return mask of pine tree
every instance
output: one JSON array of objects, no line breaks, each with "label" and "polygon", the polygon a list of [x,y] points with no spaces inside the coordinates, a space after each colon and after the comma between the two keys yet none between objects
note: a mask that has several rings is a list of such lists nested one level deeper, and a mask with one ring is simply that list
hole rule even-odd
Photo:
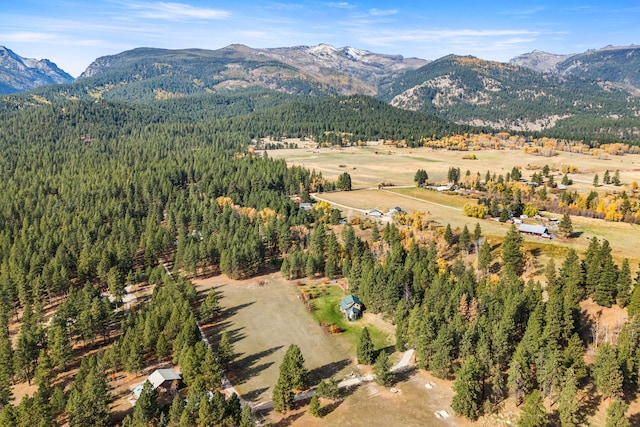
[{"label": "pine tree", "polygon": [[603,306],[610,307],[615,303],[617,289],[616,285],[617,279],[617,271],[612,259],[610,246],[608,241],[604,240],[599,253],[598,257],[601,266],[601,270],[596,283],[596,291],[593,299],[599,304]]},{"label": "pine tree", "polygon": [[199,318],[202,322],[207,323],[212,320],[215,315],[220,311],[219,299],[216,291],[213,288],[207,295],[199,309]]},{"label": "pine tree", "polygon": [[599,185],[599,177],[597,173],[594,177],[593,181],[593,185],[594,187],[598,187]]},{"label": "pine tree", "polygon": [[612,184],[617,185],[615,186],[619,186],[621,185],[620,176],[620,171],[618,170],[617,169],[612,180]]},{"label": "pine tree", "polygon": [[598,349],[595,361],[592,368],[592,373],[596,387],[605,399],[622,397],[623,378],[620,366],[616,356],[616,350],[608,343],[603,343]]},{"label": "pine tree", "polygon": [[372,227],[372,235],[371,240],[372,238],[372,242],[378,242],[380,239],[380,233],[379,228],[377,222],[374,221]]},{"label": "pine tree", "polygon": [[579,414],[580,406],[576,396],[578,390],[576,377],[573,368],[568,368],[565,373],[564,384],[559,399],[559,406],[558,408],[560,421],[562,427],[572,427],[578,425],[580,421]]},{"label": "pine tree", "polygon": [[480,406],[482,395],[482,373],[479,361],[473,355],[464,360],[456,376],[456,379],[453,385],[453,389],[455,393],[451,405],[452,409],[458,414],[463,416],[471,420],[477,419],[480,414]]},{"label": "pine tree", "polygon": [[444,238],[445,242],[449,245],[452,245],[454,241],[454,237],[450,224],[448,223],[445,229],[444,234]]},{"label": "pine tree", "polygon": [[521,415],[518,421],[518,427],[543,427],[547,425],[548,420],[548,416],[545,409],[542,395],[538,390],[534,390],[531,394],[528,395],[523,406]]},{"label": "pine tree", "polygon": [[476,246],[477,247],[479,246],[479,242],[482,236],[482,231],[481,227],[479,223],[476,223],[473,234],[473,239],[474,243]]},{"label": "pine tree", "polygon": [[465,224],[462,231],[460,236],[459,237],[459,246],[465,250],[467,252],[469,252],[471,240],[471,236],[466,224]]},{"label": "pine tree", "polygon": [[374,359],[374,347],[368,329],[364,327],[358,341],[357,350],[357,357],[358,363],[363,364],[369,365],[373,363]]},{"label": "pine tree", "polygon": [[640,283],[637,282],[634,287],[631,295],[629,304],[627,308],[629,317],[633,317],[640,313]]},{"label": "pine tree", "polygon": [[169,410],[169,422],[171,426],[176,426],[180,423],[180,419],[184,410],[185,405],[184,400],[180,395],[176,394],[173,399],[172,403]]},{"label": "pine tree", "polygon": [[321,417],[322,413],[321,412],[321,408],[320,401],[317,395],[313,395],[311,399],[309,405],[309,412],[312,416],[317,417]]},{"label": "pine tree", "polygon": [[620,400],[616,399],[611,402],[607,411],[607,416],[605,424],[605,427],[630,427],[630,423],[629,419],[625,415],[627,411],[629,406],[624,402]]},{"label": "pine tree", "polygon": [[528,360],[525,348],[526,343],[521,342],[516,349],[509,365],[509,371],[507,384],[510,392],[514,397],[516,404],[520,404],[524,396],[528,394],[533,388],[534,379],[532,377],[529,360]]},{"label": "pine tree", "polygon": [[617,302],[621,307],[625,307],[629,304],[630,298],[630,293],[632,281],[631,277],[631,273],[628,259],[624,258],[619,272],[616,285],[617,285]]},{"label": "pine tree", "polygon": [[229,365],[235,356],[234,350],[229,333],[226,330],[222,332],[218,348],[218,357],[221,365],[226,369],[228,369]]},{"label": "pine tree", "polygon": [[414,183],[419,187],[425,184],[428,179],[428,175],[426,171],[422,169],[418,169],[415,175],[414,176]]},{"label": "pine tree", "polygon": [[381,350],[375,362],[373,370],[375,376],[375,380],[379,385],[386,386],[390,385],[393,379],[393,375],[390,370],[391,367],[388,356],[384,350]]},{"label": "pine tree", "polygon": [[523,238],[513,224],[505,237],[502,246],[502,259],[504,266],[505,274],[511,273],[517,276],[521,275],[524,264],[524,260],[522,250]]},{"label": "pine tree", "polygon": [[572,224],[571,219],[568,213],[565,213],[562,218],[558,226],[558,230],[566,239],[566,237],[570,237],[573,233],[573,228]]},{"label": "pine tree", "polygon": [[492,260],[491,247],[486,238],[480,247],[478,254],[478,269],[486,274],[487,271],[490,265]]},{"label": "pine tree", "polygon": [[295,396],[293,392],[291,387],[287,384],[285,379],[279,378],[274,387],[272,398],[274,409],[277,412],[281,412],[283,413],[293,408]]},{"label": "pine tree", "polygon": [[251,407],[248,403],[242,408],[239,427],[253,427],[255,426],[255,422],[253,421],[253,417]]},{"label": "pine tree", "polygon": [[144,385],[139,397],[136,402],[133,415],[134,421],[140,425],[145,425],[158,416],[159,412],[158,397],[158,392],[153,387],[149,381],[145,381]]},{"label": "pine tree", "polygon": [[609,184],[611,183],[610,172],[607,168],[603,176],[603,184]]}]

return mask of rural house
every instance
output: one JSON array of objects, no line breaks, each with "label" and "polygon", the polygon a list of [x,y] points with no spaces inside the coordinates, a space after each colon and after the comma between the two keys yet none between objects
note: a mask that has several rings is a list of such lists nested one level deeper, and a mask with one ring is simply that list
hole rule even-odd
[{"label": "rural house", "polygon": [[144,386],[145,382],[149,381],[154,390],[158,390],[159,394],[169,392],[167,391],[176,392],[182,387],[182,377],[173,369],[169,368],[167,369],[157,369],[149,376],[146,381],[140,384],[133,389],[133,393],[136,399],[139,398]]},{"label": "rural house", "polygon": [[531,235],[539,237],[547,238],[551,238],[547,228],[543,226],[538,225],[520,224],[518,231],[523,234]]},{"label": "rural house", "polygon": [[353,295],[349,295],[343,299],[340,303],[340,307],[341,311],[344,315],[347,320],[353,321],[360,317],[364,309],[364,305],[362,303],[357,297]]}]

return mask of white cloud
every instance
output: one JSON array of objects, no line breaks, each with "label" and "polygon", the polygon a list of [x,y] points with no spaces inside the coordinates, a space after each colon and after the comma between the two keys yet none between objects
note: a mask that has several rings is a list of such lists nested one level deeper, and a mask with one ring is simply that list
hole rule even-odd
[{"label": "white cloud", "polygon": [[539,32],[527,30],[481,30],[461,29],[459,30],[415,30],[409,31],[377,32],[373,34],[366,34],[363,40],[373,44],[388,45],[397,42],[421,42],[425,43],[439,41],[454,41],[464,39],[481,39],[507,37],[522,36],[534,36],[539,34]]},{"label": "white cloud", "polygon": [[523,9],[515,10],[511,10],[499,13],[502,15],[514,15],[518,16],[523,15],[531,15],[546,10],[546,8],[542,7],[534,7],[536,8]]},{"label": "white cloud", "polygon": [[350,4],[347,2],[330,2],[325,4],[329,7],[343,9],[352,9],[356,6]]},{"label": "white cloud", "polygon": [[50,40],[52,36],[50,34],[39,32],[16,32],[14,33],[0,34],[0,40],[7,42],[32,43],[37,43],[46,42]]},{"label": "white cloud", "polygon": [[152,3],[132,3],[126,4],[126,7],[137,12],[140,17],[154,19],[174,20],[195,19],[216,20],[229,18],[231,13],[225,10],[206,8],[198,8],[188,4],[172,2],[154,2]]},{"label": "white cloud", "polygon": [[369,14],[372,16],[387,16],[394,15],[398,13],[398,11],[394,9],[388,10],[382,10],[374,8],[369,10]]}]

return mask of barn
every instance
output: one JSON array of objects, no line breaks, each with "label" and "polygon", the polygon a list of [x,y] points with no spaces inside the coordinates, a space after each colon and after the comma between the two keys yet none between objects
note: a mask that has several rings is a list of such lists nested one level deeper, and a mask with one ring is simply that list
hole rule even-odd
[{"label": "barn", "polygon": [[518,231],[523,234],[550,239],[552,237],[548,231],[547,227],[536,225],[524,224],[520,224]]}]

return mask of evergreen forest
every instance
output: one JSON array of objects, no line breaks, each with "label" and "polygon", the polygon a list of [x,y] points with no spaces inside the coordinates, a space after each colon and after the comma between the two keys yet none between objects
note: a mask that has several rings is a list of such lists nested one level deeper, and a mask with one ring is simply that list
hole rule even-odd
[{"label": "evergreen forest", "polygon": [[[216,300],[199,298],[189,278],[205,272],[240,279],[278,268],[289,279],[304,277],[348,278],[351,292],[359,296],[371,313],[380,313],[396,326],[396,349],[416,348],[418,366],[454,382],[455,397],[451,404],[456,413],[474,420],[495,410],[506,399],[514,399],[531,418],[545,401],[554,408],[552,416],[563,426],[581,424],[586,416],[576,396],[595,392],[610,404],[612,415],[623,419],[628,403],[636,398],[640,377],[640,287],[627,262],[615,264],[607,241],[594,239],[582,258],[572,250],[556,265],[552,261],[545,267],[545,285],[521,278],[526,260],[521,236],[513,227],[501,243],[491,246],[479,227],[472,233],[446,232],[415,240],[408,230],[389,224],[370,242],[360,238],[349,225],[337,236],[331,228],[341,220],[338,210],[302,210],[292,196],[308,202],[310,193],[352,187],[348,173],[335,184],[318,173],[253,153],[266,137],[276,141],[286,137],[309,138],[318,143],[351,144],[372,139],[418,141],[466,132],[474,129],[446,122],[426,113],[403,111],[366,96],[304,99],[265,90],[253,90],[241,96],[201,95],[152,103],[77,100],[3,111],[0,120],[0,333],[0,426],[53,426],[64,420],[71,426],[110,425],[108,372],[140,372],[148,360],[171,361],[180,366],[190,394],[161,408],[153,391],[146,386],[133,412],[122,419],[122,425],[249,425],[253,422],[236,397],[226,399],[221,392],[221,374],[231,355],[223,339],[209,347],[202,341],[198,321],[207,321],[217,310]],[[589,297],[605,308],[617,303],[631,314],[615,342],[597,342],[600,336],[580,316],[580,303]],[[126,286],[142,282],[156,285],[147,305],[126,314],[122,302]],[[12,405],[12,384],[24,382],[37,384],[37,392]],[[278,390],[302,387],[302,380],[284,371]],[[598,350],[592,365],[583,360],[588,344]],[[291,398],[289,389],[274,401],[286,409]],[[58,307],[51,319],[44,321],[45,306]],[[388,372],[386,354],[379,360],[380,374]],[[88,355],[71,367],[79,347]],[[110,293],[113,303],[101,295]]]}]

